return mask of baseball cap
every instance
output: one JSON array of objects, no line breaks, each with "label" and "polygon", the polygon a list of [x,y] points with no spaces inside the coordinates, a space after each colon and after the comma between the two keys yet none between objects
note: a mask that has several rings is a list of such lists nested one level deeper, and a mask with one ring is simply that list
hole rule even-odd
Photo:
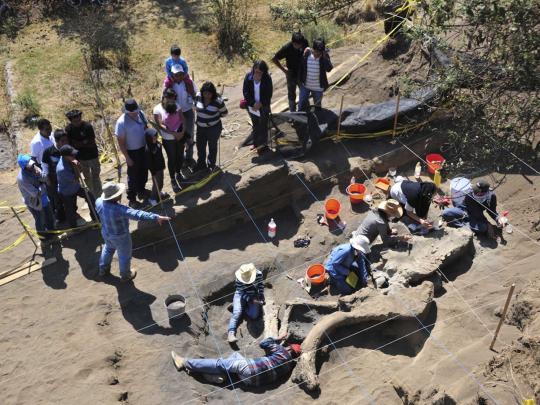
[{"label": "baseball cap", "polygon": [[80,110],[76,109],[73,109],[65,113],[65,116],[70,120],[71,120],[82,115],[82,113]]},{"label": "baseball cap", "polygon": [[485,180],[481,179],[474,183],[472,187],[474,193],[484,193],[488,192],[490,188],[490,184]]},{"label": "baseball cap", "polygon": [[131,98],[126,100],[124,106],[126,111],[131,112],[137,112],[139,111],[139,107],[137,103],[134,99]]},{"label": "baseball cap", "polygon": [[184,71],[183,67],[179,64],[176,64],[172,66],[171,71],[174,74],[180,73],[184,73]]},{"label": "baseball cap", "polygon": [[74,148],[70,145],[65,145],[60,148],[60,155],[63,156],[76,156],[78,152],[78,150]]}]

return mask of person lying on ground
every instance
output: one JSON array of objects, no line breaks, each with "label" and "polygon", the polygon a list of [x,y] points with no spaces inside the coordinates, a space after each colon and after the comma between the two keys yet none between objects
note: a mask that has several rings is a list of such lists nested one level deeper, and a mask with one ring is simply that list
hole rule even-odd
[{"label": "person lying on ground", "polygon": [[131,269],[132,245],[131,235],[129,231],[129,220],[146,221],[155,221],[161,224],[166,221],[170,221],[169,217],[130,208],[121,204],[122,195],[125,190],[125,185],[112,182],[109,182],[103,185],[103,193],[96,201],[96,210],[101,222],[101,233],[105,243],[103,247],[99,261],[99,276],[104,277],[110,274],[112,258],[115,252],[118,251],[119,270],[122,281],[129,281],[136,277],[136,270]]},{"label": "person lying on ground", "polygon": [[42,118],[37,121],[38,131],[32,139],[30,145],[30,154],[34,159],[34,161],[40,165],[42,161],[42,157],[44,150],[53,145],[53,140],[51,137],[52,130],[52,126],[49,120]]},{"label": "person lying on ground", "polygon": [[68,137],[64,130],[59,129],[54,131],[54,144],[46,149],[45,150],[42,157],[42,174],[46,181],[47,192],[55,218],[57,222],[63,222],[66,218],[63,203],[58,192],[58,184],[56,172],[57,165],[61,157],[60,150],[63,146],[68,144]]},{"label": "person lying on ground", "polygon": [[181,65],[185,73],[188,74],[188,65],[185,59],[181,55],[181,47],[175,44],[171,46],[170,53],[170,57],[167,58],[164,63],[166,76],[172,79],[173,75],[172,70],[172,66],[177,65]]},{"label": "person lying on ground", "polygon": [[81,185],[77,171],[79,170],[80,165],[77,159],[78,150],[74,149],[71,145],[65,145],[60,148],[60,153],[61,157],[57,165],[56,169],[58,185],[58,192],[63,204],[67,221],[70,229],[87,224],[85,220],[81,218],[77,218],[77,196],[85,199],[89,207],[92,220],[97,220],[94,213],[95,199],[93,195],[89,190],[85,191]]},{"label": "person lying on ground", "polygon": [[174,194],[181,190],[180,184],[184,179],[181,170],[183,165],[185,145],[186,141],[184,128],[183,124],[184,120],[183,112],[176,103],[177,93],[171,88],[166,88],[163,93],[162,99],[161,103],[156,105],[153,110],[154,119],[159,127],[163,143],[167,156],[167,165],[171,184]]},{"label": "person lying on ground", "polygon": [[193,152],[195,139],[194,128],[194,101],[198,90],[196,85],[192,80],[188,78],[182,66],[178,64],[172,66],[171,70],[172,74],[172,81],[166,81],[164,90],[167,88],[172,88],[177,94],[176,102],[178,106],[182,111],[183,115],[183,125],[186,141],[186,159],[185,164],[193,167],[196,163],[193,159]]},{"label": "person lying on ground", "polygon": [[369,240],[365,235],[357,235],[354,231],[349,242],[338,246],[334,248],[328,257],[324,265],[325,269],[329,276],[330,285],[337,289],[340,295],[348,295],[366,286],[370,269],[370,264],[366,255],[370,253]]},{"label": "person lying on ground", "polygon": [[234,343],[237,341],[236,334],[238,324],[243,314],[252,320],[258,319],[262,312],[262,307],[265,303],[264,292],[263,275],[261,271],[257,270],[253,263],[248,264],[243,264],[235,273],[235,293],[233,299],[233,313],[230,319],[228,329],[228,343]]},{"label": "person lying on ground", "polygon": [[159,204],[157,203],[168,196],[162,192],[164,176],[165,162],[162,150],[162,146],[158,139],[158,133],[156,129],[152,128],[148,128],[145,132],[146,142],[146,150],[145,150],[147,166],[152,176],[153,185],[151,198],[149,199],[149,203],[153,206]]},{"label": "person lying on ground", "polygon": [[502,218],[497,212],[497,198],[487,181],[481,179],[472,184],[472,190],[466,194],[461,203],[457,206],[446,208],[442,214],[442,218],[447,222],[448,226],[459,228],[468,224],[472,231],[476,234],[487,234],[491,237],[495,236],[494,228],[489,222],[485,215],[489,215],[501,228],[503,224]]},{"label": "person lying on ground", "polygon": [[323,93],[329,86],[327,75],[333,68],[328,51],[323,40],[320,38],[313,42],[313,46],[304,52],[299,72],[300,91],[299,100],[299,111],[308,111],[309,107],[309,97],[313,97],[315,108],[320,110],[322,103]]},{"label": "person lying on ground", "polygon": [[[213,171],[216,166],[218,150],[218,143],[223,127],[221,118],[227,115],[228,111],[222,98],[218,94],[215,85],[211,82],[206,82],[202,85],[200,93],[197,94],[195,104],[197,115],[196,119],[197,131],[197,152],[198,156],[196,170],[204,170],[208,168]],[[208,162],[206,150],[208,144]]]},{"label": "person lying on ground", "polygon": [[100,178],[101,169],[96,138],[93,126],[89,122],[82,120],[82,111],[75,109],[69,111],[65,114],[70,122],[65,129],[69,140],[69,144],[79,151],[78,160],[81,166],[82,173],[89,188],[93,195],[100,195],[102,191],[102,186]]},{"label": "person lying on ground", "polygon": [[392,245],[399,241],[404,241],[409,239],[409,235],[397,236],[397,230],[390,227],[389,222],[392,221],[397,220],[403,216],[403,209],[400,205],[399,202],[393,199],[389,199],[380,203],[376,209],[370,210],[359,226],[356,231],[356,235],[362,235],[368,238],[370,244],[372,244],[379,235],[384,245]]},{"label": "person lying on ground", "polygon": [[17,178],[17,183],[25,204],[35,220],[35,228],[40,238],[45,240],[50,239],[52,235],[45,232],[54,230],[54,221],[46,191],[41,169],[35,160],[28,154],[19,154],[17,161],[20,168]]},{"label": "person lying on ground", "polygon": [[427,233],[433,226],[427,219],[428,212],[436,189],[434,183],[428,182],[415,182],[407,180],[403,180],[394,184],[390,190],[390,197],[398,201],[405,210],[407,218],[403,218],[409,229],[413,232]]},{"label": "person lying on ground", "polygon": [[185,370],[189,373],[195,373],[202,374],[207,381],[215,383],[232,382],[256,387],[270,384],[288,376],[295,364],[293,360],[301,355],[301,346],[297,344],[279,344],[286,338],[280,337],[276,338],[270,337],[260,342],[259,346],[265,351],[265,356],[257,358],[246,358],[238,352],[232,353],[228,358],[210,359],[187,359],[180,356],[173,351],[171,353],[174,365],[178,371]]},{"label": "person lying on ground", "polygon": [[[304,50],[308,47],[308,43],[304,36],[299,32],[294,32],[292,35],[291,41],[282,46],[272,59],[272,61],[286,76],[287,87],[289,107],[290,112],[296,112],[296,89],[299,84],[299,70]],[[279,62],[284,59],[286,62],[286,68]]]},{"label": "person lying on ground", "polygon": [[243,95],[252,124],[253,144],[253,148],[257,148],[257,151],[260,155],[268,150],[268,132],[269,115],[271,111],[271,101],[273,93],[273,85],[267,63],[262,60],[258,60],[253,63],[251,71],[246,74],[243,84]]},{"label": "person lying on ground", "polygon": [[137,102],[133,99],[127,99],[124,105],[124,113],[118,118],[115,128],[115,134],[117,138],[120,149],[125,158],[127,166],[127,177],[128,187],[127,196],[130,207],[135,208],[140,207],[137,198],[144,200],[150,196],[151,192],[145,188],[148,178],[148,172],[145,160],[145,150],[146,144],[145,135],[145,131],[148,126],[148,122],[145,115],[139,108]]}]

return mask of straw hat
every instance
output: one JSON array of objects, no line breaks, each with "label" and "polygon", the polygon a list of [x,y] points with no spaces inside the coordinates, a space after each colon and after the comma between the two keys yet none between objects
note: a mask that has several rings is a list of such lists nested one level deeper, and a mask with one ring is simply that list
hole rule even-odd
[{"label": "straw hat", "polygon": [[380,209],[384,211],[389,217],[395,217],[399,218],[403,216],[403,209],[399,203],[399,202],[393,199],[389,199],[387,200],[382,202],[378,205],[378,209]]},{"label": "straw hat", "polygon": [[248,263],[250,264],[245,264],[241,265],[239,269],[235,272],[235,276],[237,280],[245,284],[251,284],[255,281],[257,269],[253,263]]},{"label": "straw hat", "polygon": [[360,251],[365,254],[371,253],[370,252],[369,240],[366,236],[357,234],[356,232],[353,232],[350,242],[351,246],[356,250]]},{"label": "straw hat", "polygon": [[121,183],[112,182],[108,182],[104,184],[103,188],[103,192],[101,196],[101,197],[103,201],[109,201],[115,199],[121,195],[122,195],[126,188],[125,184]]}]

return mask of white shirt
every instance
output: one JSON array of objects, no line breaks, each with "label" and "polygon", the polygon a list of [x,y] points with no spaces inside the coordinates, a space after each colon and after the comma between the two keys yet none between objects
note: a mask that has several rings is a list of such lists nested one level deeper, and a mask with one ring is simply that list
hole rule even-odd
[{"label": "white shirt", "polygon": [[307,60],[307,65],[306,80],[305,87],[310,90],[315,91],[324,91],[320,84],[320,58],[315,58],[311,53]]},{"label": "white shirt", "polygon": [[[194,105],[194,101],[187,91],[185,83],[183,82],[173,84],[172,88],[177,94],[177,105],[182,109],[183,113],[192,109]],[[193,81],[193,86],[195,94],[199,91]]]},{"label": "white shirt", "polygon": [[[256,103],[259,102],[260,102],[260,88],[261,82],[256,82],[255,80],[253,81],[254,85],[254,98]],[[260,116],[260,111],[256,111],[250,106],[248,109],[250,113],[254,114],[252,115]]]},{"label": "white shirt", "polygon": [[410,212],[414,212],[415,209],[410,205],[409,204],[405,195],[402,190],[401,185],[403,184],[402,182],[398,182],[393,185],[390,190],[390,197],[398,201],[402,204],[404,205],[405,210]]},{"label": "white shirt", "polygon": [[33,138],[30,145],[30,155],[36,158],[37,163],[41,164],[42,160],[43,152],[49,147],[54,145],[52,135],[48,138],[43,137],[38,130],[38,132]]},{"label": "white shirt", "polygon": [[[153,111],[153,115],[157,115],[161,117],[163,123],[168,115],[168,114],[163,107],[161,103],[159,103],[154,107]],[[175,139],[174,135],[171,134],[163,129],[160,129],[160,133],[162,137],[162,139],[167,140],[173,140]]]}]

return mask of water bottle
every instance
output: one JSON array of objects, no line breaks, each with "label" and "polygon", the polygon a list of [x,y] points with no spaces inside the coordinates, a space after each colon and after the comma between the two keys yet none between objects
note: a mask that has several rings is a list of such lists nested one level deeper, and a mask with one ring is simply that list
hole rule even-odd
[{"label": "water bottle", "polygon": [[441,184],[442,180],[441,173],[440,175],[440,170],[436,170],[434,174],[434,183],[437,188],[439,188]]},{"label": "water bottle", "polygon": [[268,225],[268,236],[271,240],[272,239],[276,236],[277,229],[277,226],[272,217]]},{"label": "water bottle", "polygon": [[350,180],[350,184],[354,184],[356,183],[356,179],[355,176],[352,176]]},{"label": "water bottle", "polygon": [[420,178],[421,172],[422,167],[420,162],[417,162],[416,167],[415,165],[414,176],[417,180],[418,179]]}]

